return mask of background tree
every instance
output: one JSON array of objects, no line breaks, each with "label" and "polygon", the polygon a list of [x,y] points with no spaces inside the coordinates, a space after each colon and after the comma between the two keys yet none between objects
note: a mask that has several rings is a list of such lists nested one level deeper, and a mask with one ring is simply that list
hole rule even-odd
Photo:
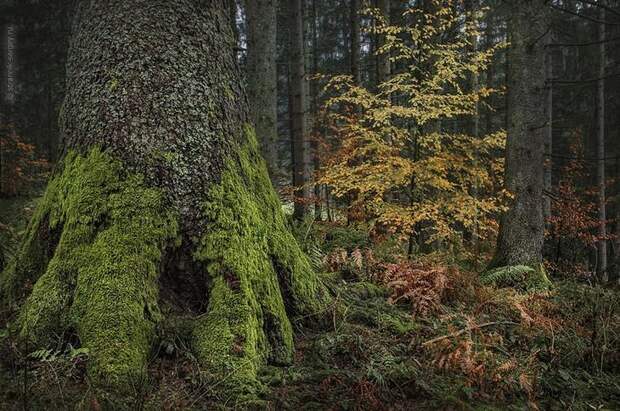
[{"label": "background tree", "polygon": [[[606,154],[605,145],[606,126],[605,115],[606,106],[605,99],[606,54],[605,35],[605,24],[598,24],[598,31],[599,53],[599,65],[597,87],[597,173],[598,199],[598,213],[599,221],[598,234],[599,238],[598,245],[598,252],[597,271],[602,281],[608,282],[607,259],[608,255],[607,246],[607,237],[606,188],[607,183],[605,166],[606,162],[605,158]],[[599,11],[599,18],[601,22],[605,22],[606,18],[605,8],[600,6]],[[604,6],[606,2],[603,0],[600,2]]]},{"label": "background tree", "polygon": [[288,3],[289,11],[289,35],[290,47],[289,51],[290,65],[289,108],[292,156],[293,172],[293,185],[295,192],[294,217],[300,221],[308,212],[309,188],[308,184],[309,180],[308,171],[309,163],[307,119],[306,113],[307,107],[307,87],[305,63],[305,51],[303,5],[303,0],[293,0]]},{"label": "background tree", "polygon": [[252,118],[261,145],[261,149],[272,176],[277,168],[277,157],[278,153],[277,138],[277,69],[276,64],[277,52],[276,48],[277,30],[277,0],[250,0],[246,2],[247,30],[247,57],[248,93]]},{"label": "background tree", "polygon": [[549,33],[549,10],[547,2],[543,0],[536,0],[523,3],[506,2],[505,6],[509,12],[508,89],[507,107],[508,113],[505,179],[506,186],[513,197],[509,210],[502,216],[496,254],[491,266],[520,265],[539,266],[543,261],[542,251],[544,236],[543,203],[544,127],[546,123],[544,104],[545,76],[545,60],[544,37]]}]

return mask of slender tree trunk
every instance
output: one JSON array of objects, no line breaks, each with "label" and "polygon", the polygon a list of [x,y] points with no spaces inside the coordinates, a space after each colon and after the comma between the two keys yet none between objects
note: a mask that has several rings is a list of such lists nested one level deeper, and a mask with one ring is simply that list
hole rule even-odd
[{"label": "slender tree trunk", "polygon": [[307,173],[308,168],[307,137],[307,122],[306,113],[307,103],[306,99],[307,93],[304,50],[303,2],[299,0],[291,0],[288,5],[289,9],[289,31],[290,47],[289,51],[291,78],[289,91],[291,128],[291,138],[293,165],[293,185],[295,189],[295,204],[294,217],[298,220],[302,220],[308,211],[307,201],[309,197],[309,191]]},{"label": "slender tree trunk", "polygon": [[[553,51],[552,47],[547,47],[546,60],[546,114],[547,114],[545,138],[545,157],[544,180],[544,189],[546,193],[543,195],[544,201],[544,205],[543,214],[546,222],[551,216],[552,210],[551,196],[552,188],[553,162],[553,74]],[[548,36],[548,46],[553,43],[553,36],[551,31]]]},{"label": "slender tree trunk", "polygon": [[[598,197],[598,217],[599,221],[598,232],[599,239],[598,244],[598,258],[597,271],[600,279],[604,282],[608,282],[607,259],[607,255],[606,200],[605,151],[605,81],[604,79],[606,71],[605,67],[606,63],[605,24],[599,24],[599,33],[598,37],[599,43],[599,72],[597,86],[597,125],[598,129],[597,136],[597,175]],[[599,19],[605,22],[605,8],[599,7],[600,12]]]},{"label": "slender tree trunk", "polygon": [[528,265],[538,267],[542,260],[542,249],[544,234],[543,206],[544,126],[546,121],[544,103],[545,64],[544,37],[548,29],[548,3],[544,0],[533,0],[524,3],[506,2],[510,17],[509,28],[510,37],[507,103],[508,114],[505,181],[506,187],[514,195],[509,210],[502,216],[496,254],[491,266],[516,265]]},{"label": "slender tree trunk", "polygon": [[[471,120],[469,133],[474,139],[478,139],[480,136],[480,106],[478,102],[475,103],[475,111]],[[478,256],[479,242],[478,217],[478,209],[475,209],[474,224],[470,232],[465,232],[465,238],[470,237],[472,246]],[[472,22],[477,26],[479,23],[475,14],[478,8],[478,0],[469,0],[466,4],[467,10],[471,15]],[[480,89],[480,79],[478,73],[472,73],[470,80],[470,91],[473,93],[478,93]],[[478,52],[478,37],[477,33],[473,33],[470,37],[470,52],[474,53]],[[479,195],[479,188],[477,184],[475,184],[472,191],[472,195],[476,200]]]},{"label": "slender tree trunk", "polygon": [[[312,110],[312,134],[311,141],[312,145],[313,165],[315,171],[320,170],[321,164],[321,156],[319,140],[320,128],[318,116],[319,114],[319,82],[314,78],[311,83],[310,91],[310,95]],[[319,73],[319,47],[318,24],[318,19],[317,0],[312,0],[311,6],[312,20],[311,24],[312,38],[312,73],[315,75]],[[324,187],[320,184],[314,184],[314,212],[316,220],[322,220],[324,204]]]},{"label": "slender tree trunk", "polygon": [[350,68],[351,74],[356,85],[361,84],[360,59],[360,28],[359,5],[359,0],[350,0]]},{"label": "slender tree trunk", "polygon": [[[377,83],[380,84],[388,80],[391,74],[391,63],[389,57],[389,53],[381,53],[377,55]],[[386,24],[389,25],[391,22],[391,0],[378,0],[378,8],[383,17]],[[378,41],[379,39],[379,49],[385,45],[385,35],[380,35]]]},{"label": "slender tree trunk", "polygon": [[[494,117],[493,100],[489,100],[489,105],[485,111],[485,133],[489,134],[493,133],[495,129],[494,124]],[[494,26],[495,22],[491,16],[487,16],[485,24],[485,43],[486,47],[492,47],[494,40]],[[496,56],[494,56],[486,71],[486,86],[490,88],[495,88],[495,67],[498,62]]]},{"label": "slender tree trunk", "polygon": [[277,67],[276,62],[277,52],[276,48],[277,28],[277,0],[246,0],[246,11],[248,30],[248,59],[247,63],[248,81],[248,95],[250,103],[250,111],[257,135],[261,144],[261,150],[267,163],[270,174],[273,178],[278,167],[277,126]]},{"label": "slender tree trunk", "polygon": [[291,362],[293,353],[292,328],[287,314],[318,312],[329,297],[289,232],[260,154],[253,130],[247,123],[248,110],[236,63],[230,50],[234,47],[225,0],[171,0],[155,3],[149,0],[79,1],[67,64],[67,91],[60,123],[65,144],[60,164],[36,210],[17,255],[0,276],[0,300],[4,307],[20,307],[13,324],[20,336],[36,347],[59,346],[55,336],[78,334],[81,346],[89,349],[88,375],[95,386],[124,392],[144,381],[151,349],[161,336],[158,330],[183,322],[179,336],[188,340],[205,372],[205,377],[226,398],[255,393],[258,369],[263,363],[281,364]]}]

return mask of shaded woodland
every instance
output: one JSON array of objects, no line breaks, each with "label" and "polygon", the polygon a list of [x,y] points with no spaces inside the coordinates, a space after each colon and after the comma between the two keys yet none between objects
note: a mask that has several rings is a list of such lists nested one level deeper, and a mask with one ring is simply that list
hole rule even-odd
[{"label": "shaded woodland", "polygon": [[620,17],[618,0],[48,0],[0,0],[0,409],[459,409],[620,410]]}]

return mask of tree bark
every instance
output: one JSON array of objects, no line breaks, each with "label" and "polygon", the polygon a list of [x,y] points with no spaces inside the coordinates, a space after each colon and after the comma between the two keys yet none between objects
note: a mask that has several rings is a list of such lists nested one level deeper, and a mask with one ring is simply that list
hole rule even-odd
[{"label": "tree bark", "polygon": [[545,61],[544,40],[548,27],[548,6],[545,0],[534,0],[526,2],[505,2],[510,18],[509,24],[510,46],[508,53],[509,62],[507,107],[508,111],[505,182],[507,188],[513,196],[509,209],[501,218],[497,250],[491,266],[518,265],[529,265],[538,268],[542,260],[542,249],[544,234],[543,206],[544,126],[546,121],[544,101],[545,77]]},{"label": "tree bark", "polygon": [[277,67],[276,62],[277,52],[276,48],[277,22],[277,0],[246,0],[246,12],[248,28],[248,53],[247,58],[248,86],[248,93],[252,118],[261,146],[261,150],[266,161],[272,178],[278,167],[277,133]]},{"label": "tree bark", "polygon": [[[598,236],[599,238],[597,246],[598,251],[597,272],[602,282],[608,282],[607,259],[606,197],[605,152],[605,80],[606,66],[605,24],[598,24],[599,30],[598,36],[599,46],[599,72],[597,86],[597,173],[598,199]],[[599,17],[600,21],[605,21],[605,8],[600,6]]]},{"label": "tree bark", "polygon": [[307,200],[309,197],[308,176],[308,165],[309,161],[306,111],[307,107],[307,89],[305,67],[304,45],[303,2],[299,0],[291,0],[288,5],[289,9],[289,36],[290,46],[289,50],[290,66],[289,109],[290,113],[292,157],[293,161],[293,186],[295,190],[294,218],[301,221],[308,212]]},{"label": "tree bark", "polygon": [[63,156],[32,219],[19,252],[0,277],[1,303],[16,310],[15,331],[36,346],[59,343],[52,336],[77,334],[81,345],[89,349],[88,375],[94,385],[122,391],[143,382],[151,349],[160,337],[159,330],[183,322],[196,357],[204,366],[205,378],[217,379],[217,390],[230,397],[254,392],[258,367],[265,363],[281,364],[291,362],[293,351],[292,328],[287,314],[319,311],[329,298],[285,224],[278,199],[272,187],[251,127],[247,125],[248,110],[232,50],[233,44],[226,1],[170,0],[166,1],[136,0],[79,1],[67,64],[67,89],[61,121],[64,143]]}]

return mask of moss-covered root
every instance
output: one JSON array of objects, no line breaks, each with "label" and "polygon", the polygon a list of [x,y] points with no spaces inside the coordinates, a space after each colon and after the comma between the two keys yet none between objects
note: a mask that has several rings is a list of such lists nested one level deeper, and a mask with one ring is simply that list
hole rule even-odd
[{"label": "moss-covered root", "polygon": [[208,310],[205,316],[197,322],[193,337],[195,350],[208,375],[216,376],[217,392],[238,399],[240,394],[253,394],[257,388],[257,370],[264,363],[290,363],[293,353],[293,334],[288,315],[311,315],[321,313],[329,302],[330,296],[286,226],[280,203],[272,187],[264,164],[258,153],[257,143],[252,131],[248,127],[245,144],[237,150],[237,156],[227,162],[219,184],[211,189],[204,213],[209,221],[209,232],[203,237],[196,259],[208,263],[209,273],[213,280]]},{"label": "moss-covered root", "polygon": [[[44,219],[51,230],[61,233],[56,247],[48,251],[52,257],[43,269],[23,307],[18,321],[21,336],[30,340],[34,346],[46,345],[53,336],[71,330],[76,331],[83,347],[89,348],[89,374],[94,384],[130,387],[142,378],[159,314],[157,307],[158,291],[157,278],[163,246],[176,236],[176,218],[164,208],[160,192],[145,187],[140,176],[124,174],[121,165],[97,149],[93,149],[86,157],[71,153],[64,159],[62,171],[53,178],[32,224],[39,226]],[[26,238],[25,252],[17,258],[14,267],[24,263],[24,258],[43,258],[29,251],[35,240]],[[16,270],[10,267],[3,276],[16,276]],[[40,228],[28,231],[30,236],[36,235]],[[20,279],[16,277],[6,283],[18,283]]]}]

